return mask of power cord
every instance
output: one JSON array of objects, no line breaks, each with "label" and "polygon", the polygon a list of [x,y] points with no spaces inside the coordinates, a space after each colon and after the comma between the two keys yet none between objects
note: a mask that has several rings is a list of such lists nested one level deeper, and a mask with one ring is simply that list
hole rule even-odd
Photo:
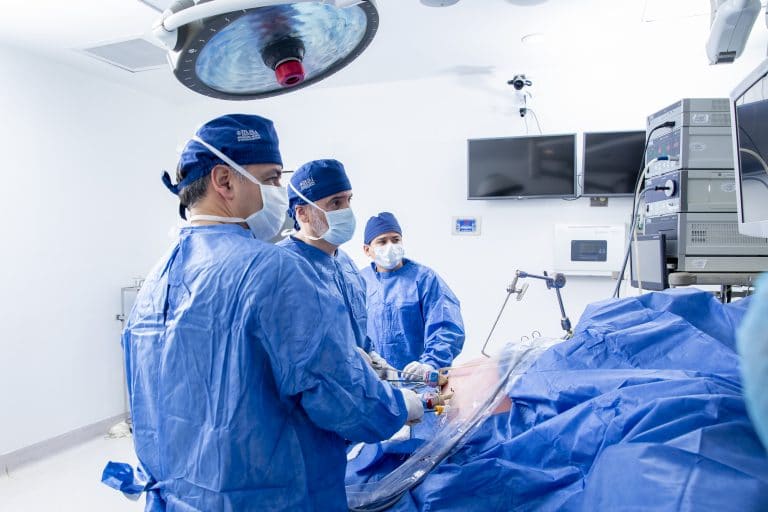
[{"label": "power cord", "polygon": [[532,114],[537,126],[540,135],[544,135],[542,130],[537,116],[534,110],[530,108],[527,108],[526,111],[531,113]]},{"label": "power cord", "polygon": [[643,180],[648,167],[659,158],[653,160],[644,165],[647,150],[651,137],[656,130],[663,128],[672,128],[676,125],[675,121],[667,121],[655,127],[649,132],[644,146],[640,168],[635,185],[635,193],[633,197],[632,214],[630,228],[630,232],[627,243],[627,249],[612,297],[619,298],[620,294],[620,289],[629,259],[632,245],[632,240],[637,238],[635,233],[637,221],[637,211],[639,203],[639,197],[641,193],[640,186]]}]

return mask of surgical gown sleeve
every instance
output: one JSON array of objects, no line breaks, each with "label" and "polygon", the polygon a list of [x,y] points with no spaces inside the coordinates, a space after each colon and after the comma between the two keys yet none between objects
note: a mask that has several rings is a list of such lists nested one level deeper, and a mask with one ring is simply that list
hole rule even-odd
[{"label": "surgical gown sleeve", "polygon": [[465,334],[459,301],[444,281],[434,272],[430,271],[424,275],[424,280],[419,283],[419,292],[424,320],[424,351],[419,360],[436,368],[450,367],[454,358],[461,352],[465,338]]},{"label": "surgical gown sleeve", "polygon": [[315,283],[316,279],[310,268],[302,262],[298,268],[280,263],[278,268],[277,289],[273,290],[274,299],[254,305],[259,311],[252,329],[257,333],[259,326],[265,334],[264,345],[267,350],[279,392],[286,402],[303,408],[313,423],[323,429],[335,432],[351,441],[375,442],[389,437],[402,427],[408,416],[402,393],[381,381],[355,350],[354,338],[344,305]]},{"label": "surgical gown sleeve", "polygon": [[757,292],[753,297],[747,313],[737,333],[737,345],[741,360],[740,368],[742,377],[745,402],[756,431],[764,445],[768,450],[768,394],[766,390],[768,386],[768,274],[763,274],[757,282]]}]

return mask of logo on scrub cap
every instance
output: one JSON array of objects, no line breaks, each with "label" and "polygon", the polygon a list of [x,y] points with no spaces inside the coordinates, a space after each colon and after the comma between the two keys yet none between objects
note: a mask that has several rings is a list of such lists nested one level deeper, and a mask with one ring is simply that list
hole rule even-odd
[{"label": "logo on scrub cap", "polygon": [[311,177],[301,181],[299,185],[299,186],[302,192],[313,186],[316,184],[315,180]]},{"label": "logo on scrub cap", "polygon": [[244,142],[255,141],[261,139],[261,135],[256,130],[250,129],[242,129],[237,131],[237,142]]}]

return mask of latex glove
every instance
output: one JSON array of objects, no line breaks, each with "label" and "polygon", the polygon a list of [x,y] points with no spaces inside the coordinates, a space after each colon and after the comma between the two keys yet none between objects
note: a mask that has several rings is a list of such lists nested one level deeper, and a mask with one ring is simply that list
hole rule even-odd
[{"label": "latex glove", "polygon": [[424,409],[421,397],[411,390],[406,388],[401,388],[400,391],[403,395],[408,414],[406,425],[412,425],[416,423],[419,423],[424,414]]},{"label": "latex glove", "polygon": [[397,380],[397,370],[392,367],[382,356],[375,351],[372,351],[368,354],[371,360],[371,365],[379,377],[383,380]]},{"label": "latex glove", "polygon": [[425,363],[422,363],[418,361],[414,361],[406,365],[403,369],[403,379],[413,381],[423,381],[426,373],[435,371],[435,368]]},{"label": "latex glove", "polygon": [[381,380],[386,380],[389,378],[396,379],[396,370],[390,366],[384,358],[374,351],[368,353],[359,347],[355,347],[357,351],[370,367],[372,367]]}]

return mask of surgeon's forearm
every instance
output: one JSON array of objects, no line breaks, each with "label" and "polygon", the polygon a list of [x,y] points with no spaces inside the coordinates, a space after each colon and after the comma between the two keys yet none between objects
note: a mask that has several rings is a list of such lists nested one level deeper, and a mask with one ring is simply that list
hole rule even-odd
[{"label": "surgeon's forearm", "polygon": [[406,423],[408,412],[402,394],[393,389],[389,384],[381,382],[376,378],[375,383],[368,389],[358,385],[353,389],[346,389],[327,383],[302,394],[302,406],[315,424],[324,429],[335,432],[350,441],[375,442],[389,438]]},{"label": "surgeon's forearm", "polygon": [[424,363],[429,364],[437,369],[450,366],[455,358],[461,351],[464,341],[464,336],[463,331],[455,330],[458,332],[451,332],[447,330],[439,334],[435,333],[425,343],[425,349],[419,360]]}]

